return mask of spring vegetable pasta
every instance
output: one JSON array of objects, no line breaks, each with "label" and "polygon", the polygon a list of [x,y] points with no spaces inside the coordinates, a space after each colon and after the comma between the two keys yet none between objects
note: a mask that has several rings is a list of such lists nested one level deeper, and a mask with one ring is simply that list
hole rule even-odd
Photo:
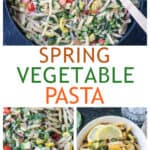
[{"label": "spring vegetable pasta", "polygon": [[73,150],[73,110],[70,108],[4,108],[3,127],[4,137],[3,142],[4,140],[4,150]]},{"label": "spring vegetable pasta", "polygon": [[[112,45],[117,44],[122,37],[126,33],[129,22],[131,24],[131,18],[128,12],[122,5],[119,0],[8,0],[8,6],[9,4],[11,14],[14,20],[21,29],[25,33],[26,37],[35,43],[39,45]],[[130,0],[138,7],[139,7],[139,0]]]},{"label": "spring vegetable pasta", "polygon": [[138,144],[135,136],[133,135],[132,130],[131,128],[127,128],[125,124],[120,124],[103,123],[105,124],[100,124],[91,129],[88,134],[85,138],[80,148],[80,150],[140,150],[140,148],[139,144]]}]

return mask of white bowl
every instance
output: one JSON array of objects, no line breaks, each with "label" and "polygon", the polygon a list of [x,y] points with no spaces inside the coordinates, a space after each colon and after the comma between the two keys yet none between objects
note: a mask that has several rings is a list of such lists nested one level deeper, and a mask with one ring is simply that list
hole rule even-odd
[{"label": "white bowl", "polygon": [[129,120],[125,118],[117,116],[102,116],[104,117],[100,117],[88,123],[80,132],[77,138],[77,150],[79,150],[83,142],[83,141],[87,135],[89,131],[97,125],[105,122],[110,123],[122,123],[126,125],[127,127],[131,127],[132,128],[132,132],[137,139],[138,143],[139,144],[141,149],[139,150],[146,150],[146,140],[145,136],[143,132],[136,124]]}]

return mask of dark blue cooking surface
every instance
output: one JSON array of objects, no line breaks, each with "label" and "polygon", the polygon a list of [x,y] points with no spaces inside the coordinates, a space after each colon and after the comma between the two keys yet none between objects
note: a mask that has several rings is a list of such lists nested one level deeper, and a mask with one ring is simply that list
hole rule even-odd
[{"label": "dark blue cooking surface", "polygon": [[[114,107],[106,108],[91,108],[93,107],[89,108],[91,107],[87,108],[79,107],[77,110],[81,113],[82,119],[81,127],[80,128],[78,132],[88,123],[93,120],[102,116],[109,116],[111,115],[120,116],[122,117],[121,109],[120,107],[116,107],[112,108]],[[138,126],[141,127],[141,125]],[[135,123],[137,124],[136,121]]]},{"label": "dark blue cooking surface", "polygon": [[[25,38],[24,37],[22,32],[20,32],[12,20],[9,15],[8,9],[6,5],[6,0],[4,0],[3,3],[4,8],[3,11],[3,16],[4,14],[3,21],[3,31],[4,29],[3,36],[3,44],[6,45],[33,45],[33,43]],[[147,38],[146,34],[142,31],[140,27],[136,24],[135,28],[132,31],[128,37],[119,44],[121,45],[147,45]],[[147,5],[146,0],[141,0],[144,1],[143,12],[146,17],[147,15]]]}]

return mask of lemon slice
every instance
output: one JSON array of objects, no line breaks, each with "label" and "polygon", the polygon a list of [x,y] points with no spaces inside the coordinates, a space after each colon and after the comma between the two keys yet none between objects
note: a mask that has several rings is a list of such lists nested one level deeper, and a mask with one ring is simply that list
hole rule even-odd
[{"label": "lemon slice", "polygon": [[122,138],[122,133],[120,129],[114,125],[110,124],[106,125],[99,125],[93,128],[89,133],[87,137],[88,142],[91,142],[100,140],[113,139],[113,138],[118,139]]},{"label": "lemon slice", "polygon": [[92,142],[97,140],[97,134],[101,129],[102,128],[106,126],[104,125],[99,125],[97,126],[90,130],[90,131],[87,137],[88,142]]}]

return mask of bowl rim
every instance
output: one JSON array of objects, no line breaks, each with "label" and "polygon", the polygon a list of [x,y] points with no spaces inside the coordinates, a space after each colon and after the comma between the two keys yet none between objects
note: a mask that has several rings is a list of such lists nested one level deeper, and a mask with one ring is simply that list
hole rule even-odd
[{"label": "bowl rim", "polygon": [[132,129],[133,134],[134,134],[137,139],[139,146],[140,144],[141,150],[146,150],[146,138],[143,132],[135,123],[128,119],[120,116],[110,115],[108,116],[102,116],[90,121],[90,122],[85,125],[80,131],[77,137],[77,150],[79,150],[81,145],[84,138],[88,133],[91,129],[100,123],[105,122],[115,123],[118,122],[125,123],[126,126],[130,126]]},{"label": "bowl rim", "polygon": [[[7,2],[9,0],[3,0],[4,2],[4,9],[6,9],[7,17],[8,15],[9,19],[15,28],[16,30],[23,39],[24,40],[26,40],[28,45],[34,45],[32,46],[36,45],[35,46],[38,44],[34,43],[35,42],[31,40],[26,38],[23,32],[24,31],[21,31],[13,19],[10,12]],[[137,24],[135,20],[132,18],[132,23],[131,23],[129,28],[127,30],[125,34],[123,35],[121,39],[119,39],[119,42],[114,45],[107,45],[110,46],[115,46],[122,45],[122,43],[128,36],[129,38],[129,36],[135,28]],[[139,9],[140,10],[142,11],[143,9],[143,4],[144,4],[143,0],[139,0],[140,4],[141,2]],[[58,46],[60,46],[59,44]]]}]

